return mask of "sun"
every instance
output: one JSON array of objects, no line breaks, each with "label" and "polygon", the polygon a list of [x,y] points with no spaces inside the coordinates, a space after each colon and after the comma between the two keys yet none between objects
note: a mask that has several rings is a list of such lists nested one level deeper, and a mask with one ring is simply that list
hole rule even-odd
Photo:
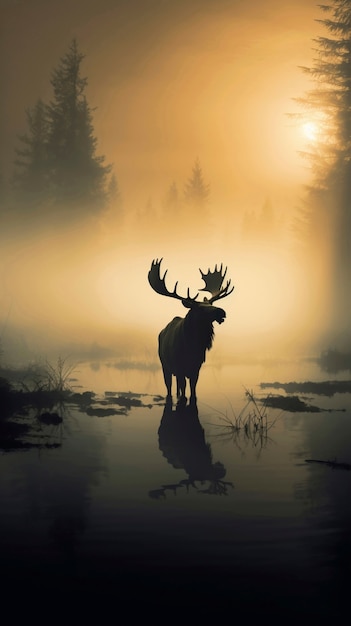
[{"label": "sun", "polygon": [[311,121],[304,123],[302,127],[305,137],[310,141],[317,141],[319,129],[318,124],[312,121]]}]

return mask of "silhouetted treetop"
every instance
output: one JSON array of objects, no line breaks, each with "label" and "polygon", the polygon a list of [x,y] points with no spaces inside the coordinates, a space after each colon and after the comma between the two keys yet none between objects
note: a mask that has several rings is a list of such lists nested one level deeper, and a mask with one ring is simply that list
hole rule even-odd
[{"label": "silhouetted treetop", "polygon": [[197,158],[192,169],[192,174],[186,183],[184,189],[184,198],[187,204],[191,205],[195,208],[204,208],[207,204],[209,199],[210,191],[210,186],[205,183],[203,176],[202,170],[200,164],[199,159]]},{"label": "silhouetted treetop", "polygon": [[16,188],[26,192],[43,192],[47,191],[49,183],[48,157],[47,150],[48,119],[47,114],[47,107],[40,98],[34,107],[26,110],[26,115],[28,132],[18,137],[22,145],[15,150],[17,156],[15,162],[16,168],[13,181]]},{"label": "silhouetted treetop", "polygon": [[115,174],[116,173],[112,173],[107,187],[107,193],[108,203],[114,207],[118,211],[122,210],[123,204],[123,200],[119,185],[118,180]]},{"label": "silhouetted treetop", "polygon": [[48,107],[49,128],[48,137],[48,153],[50,162],[51,178],[55,196],[57,201],[82,202],[95,206],[104,203],[106,194],[106,177],[112,167],[103,165],[104,157],[95,155],[97,140],[93,134],[92,113],[84,93],[88,78],[81,77],[80,68],[84,55],[79,52],[77,44],[74,39],[68,52],[61,60],[57,68],[53,71],[51,81],[54,93],[54,97]]},{"label": "silhouetted treetop", "polygon": [[180,198],[177,185],[174,180],[169,187],[165,195],[163,202],[164,207],[168,212],[172,212],[177,211],[180,205]]},{"label": "silhouetted treetop", "polygon": [[305,73],[309,75],[313,83],[313,88],[308,91],[305,97],[298,99],[302,105],[317,115],[321,130],[318,141],[312,146],[310,155],[315,174],[315,183],[321,188],[326,188],[335,178],[336,172],[332,167],[337,168],[340,174],[340,166],[345,165],[350,166],[351,158],[351,17],[351,2],[343,0],[335,0],[329,5],[318,5],[322,11],[331,15],[330,18],[316,20],[326,28],[329,36],[319,36],[313,41],[317,46],[312,66],[302,68]]},{"label": "silhouetted treetop", "polygon": [[60,60],[59,65],[52,71],[51,82],[53,90],[53,97],[49,104],[45,104],[39,99],[34,107],[26,112],[28,131],[19,138],[21,145],[16,151],[17,157],[15,162],[16,170],[14,177],[15,187],[23,192],[37,192],[37,200],[47,200],[52,210],[65,208],[81,210],[85,212],[97,210],[105,205],[108,200],[107,177],[112,166],[104,164],[105,157],[96,155],[97,140],[94,134],[92,112],[84,92],[87,85],[87,78],[81,76],[81,66],[84,56],[79,50],[76,40],[73,40],[67,53]]}]

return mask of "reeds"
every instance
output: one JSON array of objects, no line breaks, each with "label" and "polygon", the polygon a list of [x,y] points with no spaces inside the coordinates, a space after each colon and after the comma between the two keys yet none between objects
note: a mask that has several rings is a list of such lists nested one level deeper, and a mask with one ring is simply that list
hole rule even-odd
[{"label": "reeds", "polygon": [[246,403],[237,415],[230,402],[230,416],[227,412],[217,411],[219,423],[208,423],[218,430],[214,436],[223,441],[232,441],[241,449],[240,442],[247,444],[250,443],[253,447],[261,449],[267,445],[268,441],[272,441],[268,435],[269,430],[273,427],[278,418],[269,421],[266,400],[262,402],[256,399],[253,392],[245,388],[245,393]]},{"label": "reeds", "polygon": [[45,376],[47,388],[48,391],[54,391],[59,393],[66,391],[71,391],[72,387],[71,382],[72,374],[76,368],[75,365],[69,365],[66,359],[59,356],[55,366],[54,366],[46,360],[45,369]]},{"label": "reeds", "polygon": [[63,395],[67,392],[72,391],[72,375],[77,366],[66,363],[68,359],[59,356],[55,365],[46,360],[44,366],[38,365],[29,369],[25,377],[20,382],[20,387],[28,393],[40,392],[44,392]]}]

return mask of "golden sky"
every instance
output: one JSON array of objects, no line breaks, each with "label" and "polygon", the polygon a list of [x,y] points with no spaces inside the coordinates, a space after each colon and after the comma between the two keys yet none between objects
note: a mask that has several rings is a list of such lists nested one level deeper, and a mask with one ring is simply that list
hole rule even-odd
[{"label": "golden sky", "polygon": [[39,96],[47,103],[51,96],[50,75],[75,38],[85,56],[81,73],[88,77],[87,98],[91,106],[98,150],[114,168],[128,211],[142,209],[150,199],[157,208],[173,180],[181,191],[198,157],[206,180],[210,184],[212,216],[223,216],[212,223],[211,246],[204,236],[194,240],[163,239],[160,221],[146,233],[118,229],[93,253],[83,232],[71,232],[68,240],[37,233],[35,240],[6,241],[3,267],[3,310],[12,318],[48,328],[73,328],[76,339],[92,323],[111,333],[127,320],[134,334],[142,323],[154,332],[174,314],[185,314],[181,306],[152,292],[146,280],[152,258],[165,256],[164,269],[169,268],[170,289],[178,279],[182,288],[198,289],[202,284],[197,270],[223,261],[236,288],[226,303],[228,318],[226,334],[237,337],[254,332],[273,333],[285,324],[290,329],[305,313],[305,299],[311,288],[301,284],[301,272],[284,239],[279,238],[279,247],[245,251],[245,243],[238,247],[239,234],[226,216],[260,211],[268,197],[279,219],[287,224],[305,192],[303,186],[311,176],[307,165],[297,152],[307,146],[302,123],[287,117],[298,109],[293,99],[303,96],[309,85],[300,67],[313,64],[312,39],[318,35],[320,27],[315,20],[321,16],[313,0],[0,0],[1,50],[1,171],[10,176],[17,134],[25,131],[25,109],[34,105]]},{"label": "golden sky", "polygon": [[150,197],[158,203],[163,192],[174,179],[181,187],[190,174],[194,159],[198,157],[215,200],[225,204],[240,203],[245,208],[262,203],[267,194],[279,203],[293,204],[292,195],[299,195],[296,186],[307,179],[306,165],[296,153],[305,146],[303,134],[286,115],[297,109],[291,98],[302,96],[308,83],[298,66],[312,64],[312,39],[319,29],[314,19],[319,16],[315,0],[268,0],[41,0],[1,0],[3,111],[2,169],[7,170],[12,157],[16,134],[25,130],[25,109],[33,105],[40,95],[46,102],[50,97],[50,74],[75,37],[86,57],[81,70],[90,80],[87,92],[89,104],[94,108],[94,124],[99,151],[113,165],[124,195],[143,204]]}]

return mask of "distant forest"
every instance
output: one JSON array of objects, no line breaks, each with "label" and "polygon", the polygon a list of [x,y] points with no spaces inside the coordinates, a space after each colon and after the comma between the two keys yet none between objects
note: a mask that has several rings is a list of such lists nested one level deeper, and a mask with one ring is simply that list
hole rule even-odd
[{"label": "distant forest", "polygon": [[[25,111],[26,132],[18,136],[13,163],[13,173],[9,182],[0,178],[0,209],[2,214],[28,218],[34,222],[38,218],[41,223],[55,218],[62,221],[107,215],[113,220],[121,222],[127,218],[130,208],[113,165],[106,163],[105,156],[97,154],[97,139],[94,132],[93,111],[85,95],[88,79],[82,76],[81,66],[85,57],[74,38],[65,56],[61,58],[51,74],[52,99],[46,103],[39,98],[34,105]],[[186,181],[181,186],[174,180],[167,185],[156,207],[152,198],[145,197],[145,205],[134,208],[135,217],[140,225],[149,222],[155,215],[165,220],[169,227],[181,230],[180,224],[197,227],[203,232],[205,225],[210,229],[215,225],[211,215],[211,186],[205,179],[199,158],[196,158]],[[281,219],[276,218],[270,202],[266,199],[260,212],[247,212],[242,219],[242,233],[245,239],[256,238],[263,233],[276,235],[281,225]]]},{"label": "distant forest", "polygon": [[[105,164],[105,157],[96,154],[97,140],[94,134],[92,110],[84,93],[89,80],[81,75],[81,65],[85,55],[81,53],[75,38],[67,51],[51,74],[52,99],[48,104],[38,99],[34,106],[26,110],[27,132],[18,137],[18,145],[15,151],[14,170],[9,186],[2,180],[1,198],[19,209],[42,211],[43,206],[49,212],[63,211],[78,212],[81,218],[85,214],[98,213],[112,203],[116,209],[122,209],[122,196],[117,178],[111,164]],[[181,194],[176,183],[172,182],[164,195],[162,206],[169,211],[179,211],[182,203],[194,209],[204,210],[209,200],[210,188],[204,179],[199,159],[196,159],[190,176]],[[151,210],[151,200],[145,200],[145,211]]]}]

